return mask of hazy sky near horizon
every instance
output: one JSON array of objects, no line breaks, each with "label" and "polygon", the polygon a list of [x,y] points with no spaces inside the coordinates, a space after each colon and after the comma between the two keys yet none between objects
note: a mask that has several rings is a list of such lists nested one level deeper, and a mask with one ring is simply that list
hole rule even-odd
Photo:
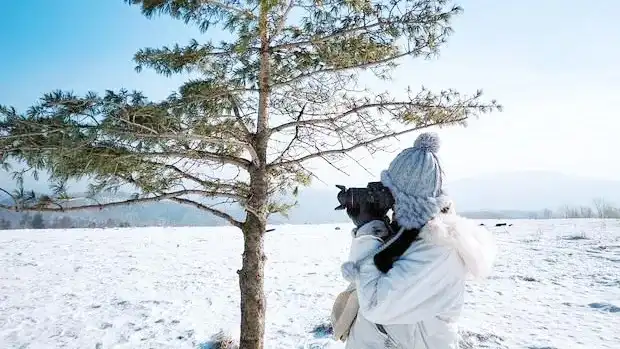
[{"label": "hazy sky near horizon", "polygon": [[[537,1],[532,0],[516,1],[468,0],[458,2],[466,10],[453,23],[455,32],[439,58],[429,61],[405,61],[395,74],[395,81],[384,88],[399,92],[409,85],[416,89],[423,85],[432,89],[455,88],[468,93],[482,87],[487,98],[494,98],[504,105],[504,112],[486,115],[478,120],[472,120],[467,128],[458,127],[439,130],[442,141],[440,156],[449,180],[498,172],[544,170],[582,176],[615,179],[620,178],[620,161],[615,160],[620,144],[617,108],[612,102],[620,103],[620,69],[616,66],[620,58],[620,27],[615,16],[620,10],[620,1],[600,0],[585,4],[555,0]],[[141,15],[138,8],[128,6],[121,0],[63,0],[50,2],[8,1],[0,3],[0,13],[5,14],[0,24],[0,104],[11,105],[23,111],[44,93],[55,89],[72,90],[78,93],[122,88],[142,90],[152,99],[161,99],[177,88],[184,77],[165,78],[147,70],[139,74],[134,71],[133,54],[140,48],[186,43],[192,38],[208,38],[209,34],[203,34],[179,21],[163,18],[148,20]],[[337,176],[336,181],[360,184],[375,178],[359,168],[349,166],[350,179],[326,167],[319,167],[319,174],[325,181],[329,175]],[[362,160],[375,176],[388,165],[395,153]],[[398,150],[412,145],[416,134],[401,139]],[[0,173],[0,182],[6,182],[6,173]]]}]

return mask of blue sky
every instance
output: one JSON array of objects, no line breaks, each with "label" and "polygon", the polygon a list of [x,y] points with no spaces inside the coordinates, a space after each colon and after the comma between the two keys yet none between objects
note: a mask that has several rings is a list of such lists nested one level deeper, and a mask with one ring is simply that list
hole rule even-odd
[{"label": "blue sky", "polygon": [[43,1],[9,1],[0,3],[0,11],[5,14],[0,26],[0,43],[2,50],[0,57],[0,74],[2,78],[0,86],[1,103],[23,108],[30,105],[44,93],[57,88],[83,92],[89,90],[99,91],[123,87],[143,90],[154,98],[164,97],[180,83],[182,79],[160,77],[149,71],[139,74],[134,71],[133,54],[140,48],[188,41],[193,37],[200,38],[201,34],[181,22],[163,17],[150,20],[141,15],[138,7],[129,6],[121,0],[62,0],[53,2]]},{"label": "blue sky", "polygon": [[[620,178],[620,162],[615,160],[620,145],[617,101],[620,94],[620,28],[615,14],[620,13],[620,1],[598,0],[587,4],[553,0],[533,1],[470,0],[459,2],[466,10],[454,23],[455,33],[437,60],[406,62],[399,69],[394,82],[383,87],[397,92],[405,87],[456,88],[466,93],[482,87],[489,98],[497,98],[505,107],[505,112],[493,114],[471,122],[468,128],[445,129],[440,131],[443,142],[441,154],[449,180],[474,176],[484,173],[530,170],[544,170],[591,177]],[[142,90],[153,99],[164,98],[183,81],[182,77],[163,78],[147,70],[139,74],[134,71],[133,54],[141,47],[155,47],[211,37],[178,21],[162,18],[149,20],[141,15],[138,8],[124,4],[122,0],[88,0],[30,1],[1,1],[0,12],[4,14],[0,27],[0,103],[14,106],[22,110],[34,102],[44,93],[55,89],[72,90],[78,93],[123,88]],[[352,178],[347,179],[320,166],[321,173],[360,183],[370,180],[365,172],[351,167]],[[392,155],[364,159],[375,175],[389,163]],[[413,136],[401,139],[400,149],[413,143]]]}]

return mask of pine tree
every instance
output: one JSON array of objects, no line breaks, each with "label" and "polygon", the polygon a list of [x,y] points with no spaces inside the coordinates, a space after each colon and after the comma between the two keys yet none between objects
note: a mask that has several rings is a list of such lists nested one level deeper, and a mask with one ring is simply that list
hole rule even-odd
[{"label": "pine tree", "polygon": [[[165,75],[189,72],[193,77],[164,101],[149,101],[141,92],[123,90],[107,91],[102,95],[92,92],[80,97],[63,90],[45,94],[40,102],[21,114],[9,106],[0,110],[0,148],[3,160],[14,159],[30,166],[16,175],[16,179],[47,170],[55,181],[55,194],[25,201],[18,196],[10,209],[48,211],[86,209],[162,200],[193,206],[228,221],[243,232],[244,250],[239,278],[241,297],[241,348],[263,348],[265,304],[263,281],[266,260],[263,241],[268,215],[286,212],[294,203],[281,201],[281,194],[298,192],[298,187],[308,185],[314,174],[309,165],[318,160],[339,169],[338,161],[350,157],[353,150],[381,151],[395,137],[432,126],[465,125],[466,119],[501,108],[494,101],[482,102],[480,90],[467,96],[451,89],[435,92],[423,88],[416,92],[408,88],[400,99],[388,92],[369,89],[358,82],[361,76],[387,80],[399,61],[409,58],[433,57],[452,32],[450,22],[462,9],[446,0],[325,0],[124,0],[148,17],[167,15],[193,25],[215,39],[168,47],[140,49],[134,56],[137,71],[148,68]],[[66,196],[66,180],[90,178],[93,195],[129,184],[138,190],[133,197],[116,202],[77,205]],[[215,197],[243,207],[246,217],[239,219],[212,204]]]}]

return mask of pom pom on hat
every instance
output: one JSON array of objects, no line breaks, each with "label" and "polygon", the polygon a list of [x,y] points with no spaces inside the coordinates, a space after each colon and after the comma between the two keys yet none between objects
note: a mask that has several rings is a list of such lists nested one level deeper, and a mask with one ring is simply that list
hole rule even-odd
[{"label": "pom pom on hat", "polygon": [[433,153],[438,153],[440,146],[440,140],[438,134],[433,132],[427,132],[419,135],[414,144],[414,148],[415,148]]}]

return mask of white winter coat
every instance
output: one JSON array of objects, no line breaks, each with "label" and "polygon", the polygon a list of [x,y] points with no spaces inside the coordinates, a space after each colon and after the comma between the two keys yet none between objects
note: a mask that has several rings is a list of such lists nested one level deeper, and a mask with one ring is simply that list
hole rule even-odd
[{"label": "white winter coat", "polygon": [[[351,245],[349,261],[357,262],[353,272],[346,276],[356,287],[359,304],[359,311],[346,342],[346,349],[372,349],[387,348],[410,349],[458,349],[458,334],[457,323],[464,305],[465,281],[470,276],[481,278],[490,273],[496,252],[492,234],[486,229],[467,219],[454,214],[441,214],[422,228],[419,237],[395,263],[386,275],[377,269],[372,258],[366,258],[379,248],[382,243],[376,236],[377,229],[387,229],[381,221],[370,222],[359,229]],[[376,325],[381,323],[386,333],[382,333]]]}]

